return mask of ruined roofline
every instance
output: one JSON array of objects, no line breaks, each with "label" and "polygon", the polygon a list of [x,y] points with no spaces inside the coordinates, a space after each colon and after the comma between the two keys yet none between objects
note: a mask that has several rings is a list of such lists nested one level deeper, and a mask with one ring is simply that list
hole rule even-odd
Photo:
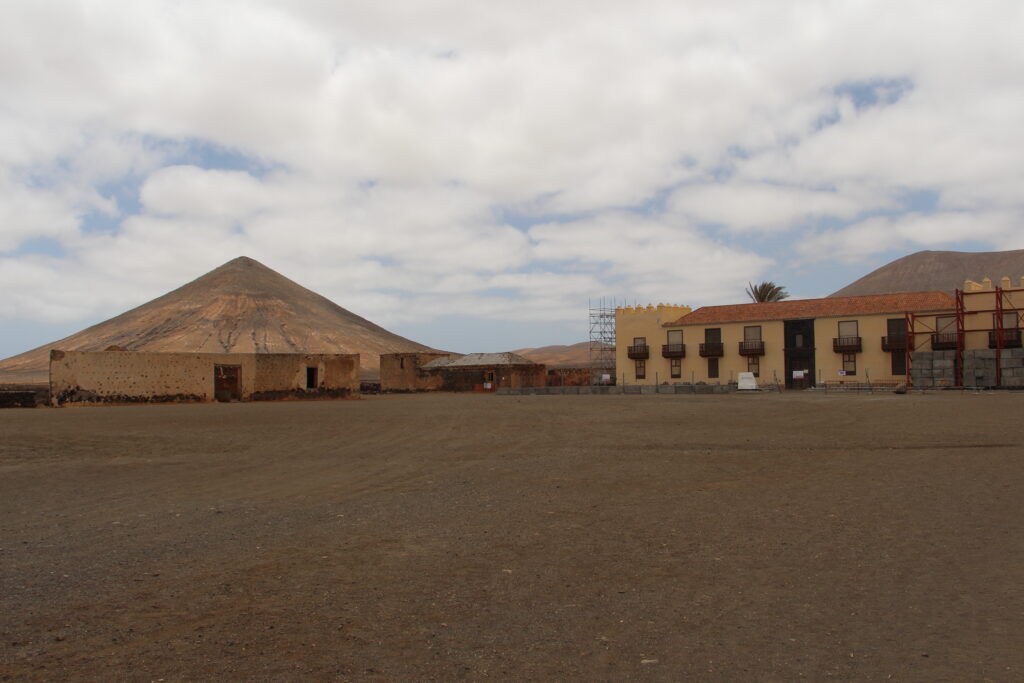
[{"label": "ruined roofline", "polygon": [[[996,290],[992,278],[986,277],[980,283],[969,279],[964,281],[963,292],[968,293]],[[1024,276],[1020,277],[1018,286],[1014,287],[1010,277],[1005,276],[1000,279],[999,287],[1004,290],[1015,289],[1024,289]]]}]

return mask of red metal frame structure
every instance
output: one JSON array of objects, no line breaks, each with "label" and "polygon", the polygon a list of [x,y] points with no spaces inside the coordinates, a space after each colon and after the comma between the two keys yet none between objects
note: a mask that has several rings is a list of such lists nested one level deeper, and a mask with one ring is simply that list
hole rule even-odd
[{"label": "red metal frame structure", "polygon": [[[1011,288],[996,287],[992,288],[973,291],[955,290],[955,310],[956,326],[955,387],[963,387],[963,365],[966,334],[978,332],[993,333],[995,356],[995,378],[996,386],[1002,386],[1002,353],[1006,345],[1006,329],[1004,325],[1004,314],[1012,312],[1016,314],[1018,330],[1024,320],[1024,307],[1014,305],[1009,293],[1019,293],[1024,302],[1024,288]],[[917,336],[923,336],[927,339],[939,331],[924,320],[935,315],[934,313],[919,318],[914,312],[905,312],[907,341],[906,358],[906,385],[912,387],[912,353],[917,350]],[[965,304],[965,295],[969,297],[976,295],[989,295],[994,297],[994,307],[967,311]],[[993,325],[967,329],[965,324],[967,316],[974,316],[981,314],[991,314]]]},{"label": "red metal frame structure", "polygon": [[[924,328],[921,332],[918,331],[919,318],[912,310],[905,313],[907,343],[906,354],[906,384],[908,388],[913,387],[912,376],[912,355],[917,349],[917,336],[921,336],[930,341],[932,335],[936,331],[933,326],[929,326],[923,316],[920,321]],[[925,317],[933,317],[933,315]]]},{"label": "red metal frame structure", "polygon": [[990,328],[986,327],[970,330],[974,332],[993,332],[995,354],[996,386],[1002,386],[1002,353],[1006,345],[1006,329],[1004,325],[1004,314],[1012,312],[1016,314],[1018,330],[1020,327],[1023,308],[1014,305],[1009,293],[1020,292],[1024,299],[1024,288],[1011,288],[995,287],[991,290],[980,290],[976,292],[967,292],[968,296],[975,294],[992,294],[994,298],[994,308],[974,310],[967,312],[968,315],[991,314],[993,323]]},{"label": "red metal frame structure", "polygon": [[963,387],[963,355],[965,343],[964,316],[964,291],[958,288],[955,292],[956,306],[956,327],[957,341],[955,354],[954,371],[955,387]]},{"label": "red metal frame structure", "polygon": [[[912,353],[917,350],[917,335],[924,336],[926,340],[931,341],[938,330],[934,325],[929,325],[924,319],[937,317],[934,312],[919,318],[914,312],[907,311],[905,315],[907,332],[906,369],[906,384],[908,388],[912,387]],[[956,353],[954,363],[954,386],[963,387],[963,355],[965,338],[963,290],[956,289],[955,297]],[[918,332],[919,320],[924,329]]]},{"label": "red metal frame structure", "polygon": [[997,386],[1001,386],[1002,380],[1002,350],[1004,342],[1003,335],[1003,310],[1002,301],[1005,295],[1001,286],[995,289],[995,310],[993,316],[993,326],[995,333],[996,352],[995,355],[996,379]]}]

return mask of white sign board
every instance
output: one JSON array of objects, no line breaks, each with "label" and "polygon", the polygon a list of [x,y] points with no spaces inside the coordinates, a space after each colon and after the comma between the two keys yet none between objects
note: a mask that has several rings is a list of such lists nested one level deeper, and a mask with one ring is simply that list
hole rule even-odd
[{"label": "white sign board", "polygon": [[757,390],[758,388],[757,382],[752,372],[740,372],[738,375],[738,390]]},{"label": "white sign board", "polygon": [[805,376],[805,372],[807,371],[801,370],[795,370],[791,372],[794,379],[803,379]]}]

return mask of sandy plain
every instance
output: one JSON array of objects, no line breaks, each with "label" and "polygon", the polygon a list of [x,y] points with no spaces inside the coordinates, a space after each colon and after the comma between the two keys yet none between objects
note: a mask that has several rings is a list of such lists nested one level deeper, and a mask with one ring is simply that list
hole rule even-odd
[{"label": "sandy plain", "polygon": [[506,397],[470,395],[371,397],[359,401],[0,410],[0,674],[4,680],[799,680],[1010,681],[1024,678],[1024,392],[925,395],[561,396]]}]

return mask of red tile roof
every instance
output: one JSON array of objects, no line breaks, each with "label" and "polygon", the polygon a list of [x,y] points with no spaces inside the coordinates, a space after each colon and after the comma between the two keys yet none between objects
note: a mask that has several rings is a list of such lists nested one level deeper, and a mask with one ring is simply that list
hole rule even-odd
[{"label": "red tile roof", "polygon": [[739,304],[701,307],[671,323],[667,323],[663,326],[735,322],[864,315],[942,310],[955,308],[955,300],[948,293],[938,291],[796,300],[785,300],[777,302]]}]

